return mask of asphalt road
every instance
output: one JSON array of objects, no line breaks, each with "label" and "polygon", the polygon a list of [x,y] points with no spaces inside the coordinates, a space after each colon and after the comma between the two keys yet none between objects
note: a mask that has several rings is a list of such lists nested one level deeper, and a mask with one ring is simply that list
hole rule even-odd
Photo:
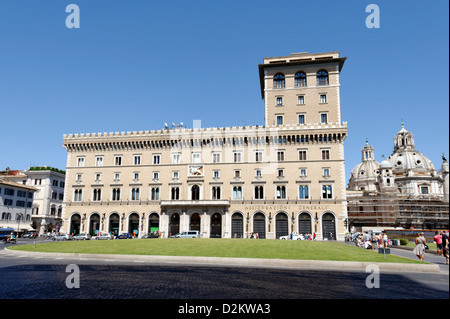
[{"label": "asphalt road", "polygon": [[[147,265],[141,262],[122,262],[114,260],[94,260],[75,258],[64,259],[60,258],[6,256],[0,249],[0,299],[131,299],[188,300],[227,300],[231,301],[260,300],[281,300],[285,302],[301,299],[349,300],[360,299],[449,299],[449,286],[448,265],[442,265],[441,273],[379,273],[379,287],[369,288],[366,284],[370,273],[359,271],[318,271],[254,268],[187,266],[177,264],[171,265]],[[77,271],[73,272],[66,267],[73,264],[77,266]],[[69,288],[77,282],[80,288]],[[33,241],[21,239],[19,244]]]}]

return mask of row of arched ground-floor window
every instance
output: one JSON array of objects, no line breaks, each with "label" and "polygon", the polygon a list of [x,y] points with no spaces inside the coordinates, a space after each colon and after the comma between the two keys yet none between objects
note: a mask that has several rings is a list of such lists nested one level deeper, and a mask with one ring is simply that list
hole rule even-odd
[{"label": "row of arched ground-floor window", "polygon": [[[248,233],[258,233],[258,238],[266,238],[268,227],[268,223],[274,223],[275,238],[288,235],[293,231],[302,234],[312,234],[316,232],[322,232],[322,238],[331,240],[336,238],[336,221],[335,216],[331,213],[324,213],[321,218],[321,230],[317,229],[313,221],[313,217],[310,213],[304,212],[299,214],[296,221],[297,229],[290,229],[291,224],[287,213],[281,212],[277,213],[273,219],[268,219],[266,215],[262,212],[255,212],[252,217],[244,217],[244,214],[240,212],[234,212],[231,216],[231,238],[246,238]],[[126,224],[124,229],[120,228],[122,220],[119,213],[112,213],[108,217],[105,225],[106,229],[101,229],[101,218],[99,213],[92,213],[87,220],[87,224],[83,231],[95,236],[99,232],[106,232],[117,235],[121,232],[126,232],[139,237],[143,231],[148,232],[157,232],[165,231],[160,228],[160,215],[157,213],[151,213],[147,219],[148,227],[145,227],[141,222],[141,216],[137,213],[132,213],[128,216]],[[219,213],[214,213],[210,216],[209,229],[209,238],[218,238],[222,237],[223,231],[223,215]],[[169,216],[167,237],[181,232],[180,225],[180,213],[171,213]],[[81,232],[81,224],[82,218],[80,214],[76,213],[70,217],[70,234],[77,234]],[[198,213],[194,213],[189,216],[189,230],[195,230],[202,231],[201,227],[201,215]],[[246,228],[251,221],[252,229]]]}]

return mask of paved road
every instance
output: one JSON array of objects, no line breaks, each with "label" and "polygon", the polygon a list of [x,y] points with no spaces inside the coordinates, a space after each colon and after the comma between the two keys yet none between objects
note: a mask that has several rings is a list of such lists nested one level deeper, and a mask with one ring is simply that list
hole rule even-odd
[{"label": "paved road", "polygon": [[[192,267],[180,265],[149,265],[137,262],[123,262],[112,260],[94,260],[74,258],[58,258],[5,256],[0,249],[0,299],[32,298],[49,299],[176,299],[182,300],[195,299],[219,299],[233,300],[248,299],[276,299],[280,300],[307,299],[437,299],[449,299],[448,267],[440,273],[380,273],[380,288],[369,289],[365,284],[369,274],[361,271],[320,271],[229,267]],[[69,289],[66,285],[66,279],[73,274],[66,271],[69,264],[76,264],[79,268],[79,288]]]}]

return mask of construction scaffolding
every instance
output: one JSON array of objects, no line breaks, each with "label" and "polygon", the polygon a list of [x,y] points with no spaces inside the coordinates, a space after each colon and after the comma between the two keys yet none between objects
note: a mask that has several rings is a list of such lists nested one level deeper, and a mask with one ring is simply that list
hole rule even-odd
[{"label": "construction scaffolding", "polygon": [[439,198],[427,197],[414,198],[402,196],[393,192],[372,194],[364,193],[361,195],[347,195],[348,218],[350,227],[354,226],[358,229],[365,227],[391,228],[398,227],[408,229],[414,228],[421,229],[449,229],[449,203]]}]

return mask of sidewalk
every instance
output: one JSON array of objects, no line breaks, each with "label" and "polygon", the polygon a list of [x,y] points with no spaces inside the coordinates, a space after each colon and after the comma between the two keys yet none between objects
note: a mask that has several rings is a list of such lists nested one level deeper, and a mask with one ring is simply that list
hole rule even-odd
[{"label": "sidewalk", "polygon": [[[431,263],[438,266],[440,270],[440,272],[445,274],[449,274],[449,265],[445,265],[445,257],[437,255],[437,251],[430,250],[426,251],[424,261],[428,263]],[[391,254],[394,255],[415,260],[418,260],[417,256],[413,252],[413,248],[409,247],[395,246],[390,246]],[[355,243],[351,242],[345,242],[346,244],[355,246]]]},{"label": "sidewalk", "polygon": [[347,261],[331,261],[309,260],[268,259],[256,258],[234,258],[212,257],[189,257],[167,256],[131,255],[114,255],[92,254],[64,253],[41,253],[11,250],[6,248],[4,251],[5,255],[28,257],[37,257],[55,259],[55,258],[93,260],[101,260],[110,259],[127,263],[132,262],[138,262],[147,264],[162,265],[171,265],[178,264],[183,265],[200,266],[236,267],[259,268],[292,269],[319,270],[348,271],[365,272],[368,266],[376,265],[380,270],[386,273],[407,272],[413,272],[440,273],[440,267],[435,264],[414,264],[392,263],[359,262]]}]

